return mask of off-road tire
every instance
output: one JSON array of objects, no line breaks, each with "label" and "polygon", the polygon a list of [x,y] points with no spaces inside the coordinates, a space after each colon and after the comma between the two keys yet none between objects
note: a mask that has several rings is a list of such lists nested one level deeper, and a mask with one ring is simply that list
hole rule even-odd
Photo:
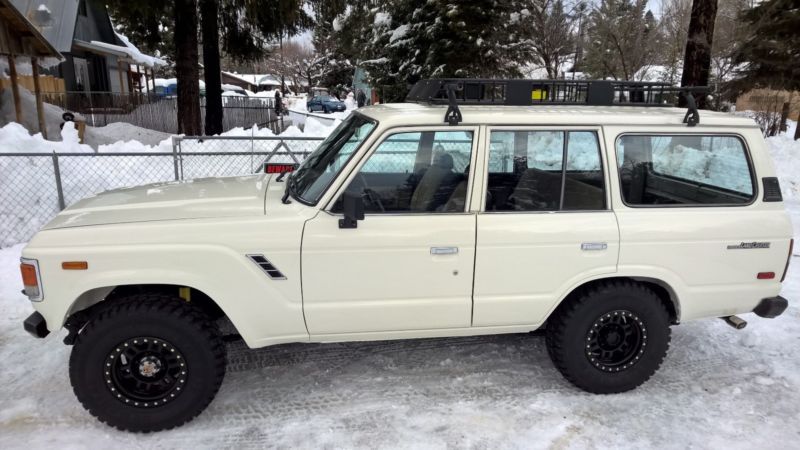
[{"label": "off-road tire", "polygon": [[[585,290],[560,306],[547,321],[546,342],[549,355],[556,367],[569,382],[586,391],[599,394],[619,393],[634,389],[648,380],[660,366],[668,350],[670,339],[670,319],[666,307],[655,293],[641,284],[625,281],[600,284]],[[607,366],[592,358],[589,342],[597,334],[592,334],[597,325],[604,326],[600,320],[613,320],[615,311],[627,321],[635,320],[634,326],[639,328],[640,345],[633,353],[629,363],[620,363],[616,366]]]},{"label": "off-road tire", "polygon": [[[70,380],[77,398],[88,411],[99,420],[124,431],[149,432],[174,428],[191,420],[203,411],[214,398],[224,378],[226,364],[225,347],[215,324],[198,308],[178,298],[160,294],[142,294],[116,300],[93,316],[77,337],[69,361]],[[177,361],[185,361],[185,374],[179,379],[171,378],[174,396],[145,405],[122,401],[128,397],[119,397],[119,389],[111,389],[115,384],[108,378],[109,358],[113,358],[117,348],[148,337],[151,343],[157,338],[157,347],[163,346],[165,353],[174,347],[175,355],[181,355]]]}]

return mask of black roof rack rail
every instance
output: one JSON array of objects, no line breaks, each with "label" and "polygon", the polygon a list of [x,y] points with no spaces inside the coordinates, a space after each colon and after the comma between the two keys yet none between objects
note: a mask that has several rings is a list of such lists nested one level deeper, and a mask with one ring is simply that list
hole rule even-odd
[{"label": "black roof rack rail", "polygon": [[548,105],[621,106],[639,106],[650,107],[675,105],[681,95],[685,98],[688,108],[684,121],[689,127],[699,123],[699,114],[692,93],[708,93],[708,87],[675,87],[668,83],[600,80],[533,80],[511,79],[431,79],[418,81],[412,88],[406,98],[406,102],[411,102],[448,105],[445,122],[456,126],[462,119],[458,105],[500,105],[515,106]]}]

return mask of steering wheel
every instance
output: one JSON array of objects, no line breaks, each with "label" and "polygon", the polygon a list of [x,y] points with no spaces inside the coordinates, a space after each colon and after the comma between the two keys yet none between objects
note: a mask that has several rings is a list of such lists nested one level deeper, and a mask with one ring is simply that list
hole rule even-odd
[{"label": "steering wheel", "polygon": [[363,174],[359,173],[358,175],[361,179],[363,186],[363,192],[367,197],[371,203],[376,204],[380,209],[383,214],[386,210],[380,199],[380,196],[373,190],[369,186]]}]

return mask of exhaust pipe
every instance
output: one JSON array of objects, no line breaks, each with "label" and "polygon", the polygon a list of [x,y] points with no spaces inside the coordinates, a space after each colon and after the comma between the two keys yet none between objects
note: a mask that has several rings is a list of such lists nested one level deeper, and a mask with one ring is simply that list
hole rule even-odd
[{"label": "exhaust pipe", "polygon": [[738,330],[744,329],[747,325],[746,321],[734,315],[723,317],[721,318],[729,325]]}]

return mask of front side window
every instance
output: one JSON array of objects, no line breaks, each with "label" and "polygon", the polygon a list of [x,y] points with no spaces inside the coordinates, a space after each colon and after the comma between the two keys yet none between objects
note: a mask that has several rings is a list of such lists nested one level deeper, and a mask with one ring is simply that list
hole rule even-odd
[{"label": "front side window", "polygon": [[490,137],[490,146],[486,204],[485,211],[548,211],[571,210],[605,210],[605,191],[599,143],[595,131],[493,131]]},{"label": "front side window", "polygon": [[619,169],[623,198],[627,204],[635,206],[678,205],[733,205],[750,203],[754,197],[754,187],[752,174],[745,147],[741,139],[733,136],[693,135],[623,135],[617,141],[617,162]]},{"label": "front side window", "polygon": [[288,181],[289,192],[293,197],[306,204],[316,204],[326,189],[377,124],[361,114],[352,114],[343,121],[309,156],[291,176]]},{"label": "front side window", "polygon": [[[418,213],[465,212],[473,137],[473,131],[424,131],[393,134],[381,142],[353,179],[346,190],[363,196],[366,213]],[[333,212],[341,212],[341,198],[334,206]]]}]

